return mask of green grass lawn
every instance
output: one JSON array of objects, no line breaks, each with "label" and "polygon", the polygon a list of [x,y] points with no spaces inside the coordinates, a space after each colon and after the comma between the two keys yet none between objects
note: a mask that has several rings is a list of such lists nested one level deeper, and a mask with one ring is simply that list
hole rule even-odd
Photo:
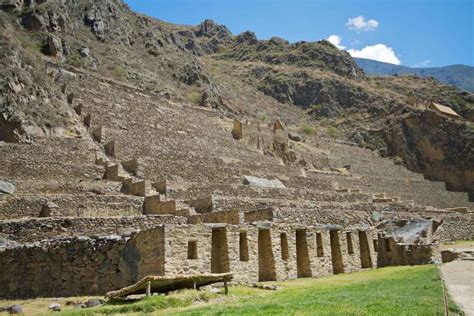
[{"label": "green grass lawn", "polygon": [[[442,287],[436,266],[420,266],[418,267],[393,267],[346,275],[333,276],[319,279],[303,279],[282,283],[276,283],[284,289],[271,293],[260,295],[256,293],[250,297],[244,297],[228,304],[210,305],[186,311],[182,310],[175,312],[186,315],[256,315],[398,315],[443,315]],[[236,288],[237,296],[246,295]],[[457,310],[453,305],[452,311]]]},{"label": "green grass lawn", "polygon": [[[315,279],[301,279],[285,282],[274,282],[280,289],[276,291],[261,290],[242,286],[230,288],[230,295],[217,294],[188,290],[166,296],[153,296],[134,303],[112,302],[98,308],[65,311],[60,315],[88,315],[115,314],[192,315],[443,315],[443,301],[441,281],[438,274],[438,268],[433,265],[412,267],[391,267],[350,274],[346,274]],[[459,310],[451,302],[450,309],[452,315],[460,314]]]}]

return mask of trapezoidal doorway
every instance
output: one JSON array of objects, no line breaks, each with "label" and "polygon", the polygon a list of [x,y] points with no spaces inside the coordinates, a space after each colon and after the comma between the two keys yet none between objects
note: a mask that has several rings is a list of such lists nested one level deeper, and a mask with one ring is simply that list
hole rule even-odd
[{"label": "trapezoidal doorway", "polygon": [[271,235],[269,229],[260,229],[258,232],[258,255],[259,277],[259,281],[276,281],[276,275],[275,262],[272,247]]},{"label": "trapezoidal doorway", "polygon": [[297,277],[300,278],[312,277],[312,274],[310,261],[306,234],[306,230],[302,229],[296,231],[296,245],[297,273]]},{"label": "trapezoidal doorway", "polygon": [[229,262],[229,257],[227,241],[227,237],[226,228],[218,228],[212,230],[212,239],[211,262],[211,273],[226,273],[230,271]]}]

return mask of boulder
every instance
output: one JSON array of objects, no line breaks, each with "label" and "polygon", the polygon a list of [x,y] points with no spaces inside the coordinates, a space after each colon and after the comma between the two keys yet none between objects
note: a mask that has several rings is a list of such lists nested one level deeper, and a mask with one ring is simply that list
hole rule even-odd
[{"label": "boulder", "polygon": [[62,56],[63,49],[62,40],[52,34],[49,34],[48,36],[46,50],[47,54],[54,57]]},{"label": "boulder", "polygon": [[85,304],[86,307],[89,308],[96,307],[102,305],[102,304],[101,300],[97,299],[89,299]]},{"label": "boulder", "polygon": [[301,135],[293,132],[289,132],[288,135],[289,139],[293,141],[298,142],[302,141],[305,138]]},{"label": "boulder", "polygon": [[90,49],[87,47],[82,47],[79,50],[79,54],[80,52],[81,56],[87,58],[85,57],[90,57]]},{"label": "boulder", "polygon": [[48,309],[53,312],[60,312],[61,310],[61,305],[58,303],[53,303],[49,305]]},{"label": "boulder", "polygon": [[21,314],[23,313],[23,309],[21,305],[13,305],[9,308],[8,312],[11,314]]},{"label": "boulder", "polygon": [[445,250],[441,251],[441,255],[442,261],[443,263],[447,263],[458,259],[459,257],[459,253],[451,249],[452,250]]},{"label": "boulder", "polygon": [[278,179],[272,180],[250,176],[244,176],[243,184],[255,187],[279,188],[286,188],[283,183],[279,180]]},{"label": "boulder", "polygon": [[25,16],[22,21],[23,25],[29,30],[33,30],[37,31],[46,29],[46,28],[48,24],[45,18],[42,16],[36,13],[32,13],[32,14]]},{"label": "boulder", "polygon": [[54,210],[59,208],[59,206],[54,203],[50,202],[45,202],[47,203],[44,203],[40,212],[39,217],[50,217],[52,214]]},{"label": "boulder", "polygon": [[16,12],[20,11],[23,3],[23,0],[4,0],[3,3],[0,3],[0,8],[3,10],[7,12]]},{"label": "boulder", "polygon": [[15,185],[10,182],[2,180],[0,180],[0,193],[12,194],[14,193],[16,189]]}]

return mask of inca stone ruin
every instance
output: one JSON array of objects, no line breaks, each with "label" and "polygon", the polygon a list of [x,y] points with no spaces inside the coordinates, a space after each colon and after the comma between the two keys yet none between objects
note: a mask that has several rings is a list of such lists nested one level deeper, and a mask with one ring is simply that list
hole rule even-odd
[{"label": "inca stone ruin", "polygon": [[[329,160],[334,167],[351,164],[351,173],[320,170],[310,165],[322,161],[299,152],[299,144],[288,139],[284,130],[256,124],[240,124],[242,137],[235,137],[235,123],[215,113],[194,108],[177,107],[152,96],[139,103],[135,101],[143,91],[105,81],[79,72],[66,82],[83,105],[83,116],[91,118],[91,126],[83,125],[80,137],[57,139],[42,139],[33,144],[3,144],[2,177],[14,180],[16,192],[2,197],[0,230],[5,239],[0,262],[1,297],[68,296],[98,294],[124,287],[148,275],[155,275],[234,272],[234,282],[248,283],[352,272],[392,264],[419,264],[437,260],[439,255],[431,244],[444,240],[466,238],[472,235],[472,215],[466,212],[470,205],[466,194],[449,192],[403,169],[352,145],[320,139],[316,146],[330,153]],[[418,244],[416,239],[406,245],[398,244],[379,227],[381,223],[419,218],[433,219],[428,226],[429,242]],[[123,117],[114,108],[134,101],[136,106]],[[40,216],[45,203],[55,203],[47,217]],[[60,84],[64,80],[59,69],[51,66]],[[356,151],[357,161],[344,154]],[[427,186],[437,193],[421,191]],[[204,126],[196,123],[201,120],[209,123]],[[374,190],[384,190],[387,196]],[[245,181],[252,174],[252,182]]]},{"label": "inca stone ruin", "polygon": [[[246,99],[233,109],[229,98],[217,97],[211,84],[204,103],[213,102],[217,106],[204,106],[119,81],[60,61],[66,49],[62,47],[58,53],[43,56],[46,74],[58,93],[55,97],[66,110],[66,117],[75,124],[46,132],[36,127],[7,122],[7,114],[0,113],[0,285],[0,298],[61,297],[102,294],[128,286],[147,276],[188,275],[203,273],[233,273],[233,284],[252,284],[257,282],[319,277],[395,265],[412,265],[439,262],[442,256],[438,247],[441,242],[474,238],[473,202],[469,200],[469,190],[448,191],[444,180],[409,171],[406,167],[348,140],[335,139],[324,135],[302,136],[286,108],[268,105],[268,117],[257,117],[244,109],[252,99]],[[87,27],[101,42],[109,35],[95,19]],[[10,1],[9,10],[16,10],[22,6],[22,1]],[[472,184],[473,170],[466,170],[464,178]],[[66,44],[51,37],[50,46],[62,46]],[[24,19],[30,23],[39,16],[29,16]],[[250,41],[242,36],[237,41]]]}]

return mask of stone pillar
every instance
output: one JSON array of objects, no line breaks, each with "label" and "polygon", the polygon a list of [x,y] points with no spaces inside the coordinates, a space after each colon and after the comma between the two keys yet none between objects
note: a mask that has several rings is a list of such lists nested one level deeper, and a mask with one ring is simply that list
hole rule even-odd
[{"label": "stone pillar", "polygon": [[115,158],[115,141],[110,141],[110,142],[104,145],[104,150],[107,156],[109,156],[113,158]]}]

